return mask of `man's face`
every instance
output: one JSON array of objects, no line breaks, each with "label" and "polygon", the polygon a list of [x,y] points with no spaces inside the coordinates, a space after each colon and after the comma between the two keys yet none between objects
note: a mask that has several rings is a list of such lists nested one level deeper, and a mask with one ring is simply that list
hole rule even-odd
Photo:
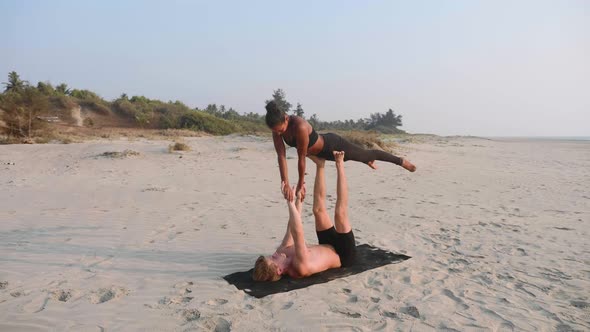
[{"label": "man's face", "polygon": [[282,271],[279,267],[282,262],[286,259],[286,255],[282,254],[275,253],[275,254],[266,257],[266,263],[270,266],[274,266],[274,267],[279,275],[283,272]]},{"label": "man's face", "polygon": [[285,264],[287,257],[285,253],[279,253],[275,252],[271,257],[270,255],[268,262],[276,266],[280,274],[281,269],[279,267],[283,266]]}]

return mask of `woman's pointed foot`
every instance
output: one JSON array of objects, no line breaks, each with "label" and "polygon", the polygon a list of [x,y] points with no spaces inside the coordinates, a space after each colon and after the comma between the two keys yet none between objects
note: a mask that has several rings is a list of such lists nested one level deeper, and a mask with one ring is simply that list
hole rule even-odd
[{"label": "woman's pointed foot", "polygon": [[375,161],[374,160],[372,161],[367,162],[367,165],[373,169],[375,169],[376,171],[377,168],[375,164]]},{"label": "woman's pointed foot", "polygon": [[410,162],[406,159],[404,159],[406,158],[402,159],[402,164],[401,166],[407,170],[411,172],[415,172],[416,170],[416,166]]}]

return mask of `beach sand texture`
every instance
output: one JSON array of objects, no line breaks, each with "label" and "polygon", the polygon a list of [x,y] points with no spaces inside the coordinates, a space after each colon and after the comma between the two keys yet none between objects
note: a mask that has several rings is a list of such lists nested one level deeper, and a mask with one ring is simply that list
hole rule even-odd
[{"label": "beach sand texture", "polygon": [[[304,331],[330,330],[341,331],[557,331],[590,331],[590,142],[513,140],[505,141],[470,138],[427,137],[401,145],[398,154],[406,156],[418,166],[417,173],[410,173],[397,166],[377,161],[378,171],[356,162],[346,162],[350,204],[349,213],[357,241],[413,257],[407,261],[303,289],[255,299],[223,281],[222,275],[250,269],[259,254],[271,254],[282,238],[289,213],[282,198],[275,152],[270,139],[246,136],[185,138],[192,151],[168,153],[170,141],[142,140],[93,141],[79,144],[0,145],[0,331],[72,330],[77,331],[129,330]],[[308,242],[316,244],[311,207],[315,166],[308,160],[307,199],[304,208],[304,226]],[[328,205],[332,212],[335,201],[335,168],[330,161],[327,166]],[[291,182],[297,181],[295,149],[287,150]],[[111,156],[103,153],[127,150],[138,152]]]}]

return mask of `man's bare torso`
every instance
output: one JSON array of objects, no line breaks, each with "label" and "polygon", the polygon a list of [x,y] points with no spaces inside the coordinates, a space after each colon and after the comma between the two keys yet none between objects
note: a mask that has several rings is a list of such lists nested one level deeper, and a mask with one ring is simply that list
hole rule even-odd
[{"label": "man's bare torso", "polygon": [[285,254],[287,259],[289,262],[288,267],[285,273],[294,278],[299,278],[307,276],[333,268],[337,268],[341,266],[340,258],[339,257],[332,246],[328,245],[311,245],[307,246],[307,259],[305,264],[304,264],[298,260],[295,254],[295,248],[293,245],[277,250],[277,252]]}]

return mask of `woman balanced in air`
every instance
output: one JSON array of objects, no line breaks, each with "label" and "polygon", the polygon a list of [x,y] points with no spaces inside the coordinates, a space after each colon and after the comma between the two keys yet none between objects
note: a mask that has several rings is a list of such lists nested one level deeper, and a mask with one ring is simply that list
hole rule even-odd
[{"label": "woman balanced in air", "polygon": [[[305,197],[305,183],[304,179],[306,166],[306,156],[310,155],[329,160],[334,161],[333,151],[345,151],[345,161],[350,160],[362,162],[376,170],[374,163],[377,160],[394,163],[412,172],[416,170],[415,166],[407,160],[380,150],[368,150],[351,143],[334,133],[318,134],[306,120],[298,116],[288,115],[278,107],[275,101],[269,101],[266,106],[266,124],[272,130],[274,146],[277,153],[281,180],[286,184],[282,187],[284,197],[289,200],[293,200],[297,191],[301,191]],[[292,147],[296,147],[298,156],[298,181],[295,192],[289,184],[286,156],[286,148],[284,143]]]}]

